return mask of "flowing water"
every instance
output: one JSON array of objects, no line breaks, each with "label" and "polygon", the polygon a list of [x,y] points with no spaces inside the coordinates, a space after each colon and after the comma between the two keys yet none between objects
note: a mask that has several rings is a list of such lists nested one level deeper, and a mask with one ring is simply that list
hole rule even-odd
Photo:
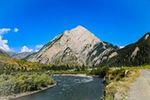
[{"label": "flowing water", "polygon": [[16,99],[14,100],[100,100],[101,97],[103,93],[103,85],[101,79],[97,78],[85,77],[69,76],[55,76],[54,78],[56,82],[57,80],[57,85],[54,87],[41,92],[30,95]]}]

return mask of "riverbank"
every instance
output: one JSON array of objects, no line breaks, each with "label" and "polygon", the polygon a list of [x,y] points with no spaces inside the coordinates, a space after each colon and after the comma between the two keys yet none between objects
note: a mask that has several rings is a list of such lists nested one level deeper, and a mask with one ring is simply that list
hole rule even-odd
[{"label": "riverbank", "polygon": [[129,89],[129,88],[133,82],[139,75],[140,73],[138,68],[130,67],[116,68],[112,68],[102,67],[104,68],[99,68],[91,71],[89,74],[89,71],[86,75],[86,73],[80,74],[82,73],[77,73],[77,72],[72,74],[71,72],[71,74],[67,72],[66,74],[64,70],[63,74],[53,74],[56,76],[72,76],[85,77],[89,77],[91,78],[96,77],[103,78],[104,82],[104,93],[103,100],[121,100],[127,98],[127,93]]},{"label": "riverbank", "polygon": [[17,100],[63,100],[61,99],[66,100],[101,100],[99,99],[103,94],[103,87],[102,80],[97,78],[78,77],[74,76],[54,76],[53,78],[56,82],[57,80],[57,85],[54,87],[42,92],[27,96],[25,96],[20,98],[14,99]]},{"label": "riverbank", "polygon": [[70,70],[57,70],[50,72],[53,74],[62,74],[60,75],[65,74],[74,74],[72,75],[79,74],[89,74],[91,72],[88,70],[84,71],[80,71]]},{"label": "riverbank", "polygon": [[[49,87],[41,88],[41,90],[34,91],[30,92],[21,93],[8,96],[6,96],[0,97],[0,100],[14,100],[14,99],[26,96],[30,95],[44,91],[57,85],[57,82],[53,82],[55,83],[52,85],[47,86]],[[85,77],[92,78],[97,76],[90,76],[86,74],[54,74],[54,76],[74,76],[81,77]]]},{"label": "riverbank", "polygon": [[115,68],[117,69],[113,68],[109,69],[108,73],[107,71],[105,78],[104,76],[104,95],[103,100],[126,100],[127,98],[127,93],[131,85],[140,74],[140,70],[138,69],[128,68],[124,67],[126,68]]},{"label": "riverbank", "polygon": [[40,90],[29,92],[22,93],[13,95],[0,97],[0,100],[14,100],[14,99],[26,96],[30,95],[44,91],[57,85],[57,82],[56,82],[52,85],[47,86],[49,87],[41,88],[41,90]]},{"label": "riverbank", "polygon": [[94,76],[90,75],[92,76],[85,74],[54,74],[54,76],[71,76],[84,77],[90,77],[88,78],[97,77],[95,76]]}]

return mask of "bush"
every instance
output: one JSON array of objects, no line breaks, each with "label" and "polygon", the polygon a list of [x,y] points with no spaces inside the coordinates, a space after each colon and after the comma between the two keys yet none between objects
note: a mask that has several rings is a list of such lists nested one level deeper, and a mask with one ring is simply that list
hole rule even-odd
[{"label": "bush", "polygon": [[0,75],[0,95],[3,96],[9,95],[16,94],[24,92],[31,91],[39,90],[44,87],[48,87],[47,86],[52,84],[55,82],[48,76],[50,75],[40,73],[36,73],[34,72],[32,73],[20,73],[7,75],[5,74]]},{"label": "bush", "polygon": [[93,69],[90,74],[97,75],[101,78],[104,78],[108,71],[109,71],[109,67],[99,67],[94,69]]}]

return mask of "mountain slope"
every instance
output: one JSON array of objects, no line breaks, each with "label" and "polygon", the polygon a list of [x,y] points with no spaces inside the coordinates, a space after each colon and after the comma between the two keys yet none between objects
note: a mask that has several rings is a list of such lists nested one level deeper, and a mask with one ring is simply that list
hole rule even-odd
[{"label": "mountain slope", "polygon": [[21,70],[19,71],[26,71],[37,70],[41,70],[45,67],[48,67],[44,65],[38,63],[28,62],[24,60],[18,60],[11,57],[7,55],[1,55],[0,53],[0,73],[4,71],[9,71],[7,72],[11,71],[10,72],[17,71]]},{"label": "mountain slope", "polygon": [[13,58],[19,59],[23,59],[32,54],[34,53],[32,52],[22,52],[24,53],[20,53],[10,56]]},{"label": "mountain slope", "polygon": [[117,51],[110,55],[108,63],[111,66],[134,66],[146,64],[150,64],[150,33],[146,33],[140,40],[135,43],[129,45]]},{"label": "mountain slope", "polygon": [[9,56],[8,53],[1,49],[0,50],[0,55],[5,56]]},{"label": "mountain slope", "polygon": [[64,65],[68,64],[69,65],[75,66],[76,65],[86,65],[90,66],[94,65],[98,65],[102,63],[108,58],[108,54],[112,52],[116,51],[117,48],[110,44],[102,41],[95,37],[94,34],[89,31],[83,27],[81,26],[79,26],[71,30],[68,30],[61,34],[55,38],[50,42],[43,47],[40,51],[28,57],[27,60],[34,62],[38,62],[46,64]]}]

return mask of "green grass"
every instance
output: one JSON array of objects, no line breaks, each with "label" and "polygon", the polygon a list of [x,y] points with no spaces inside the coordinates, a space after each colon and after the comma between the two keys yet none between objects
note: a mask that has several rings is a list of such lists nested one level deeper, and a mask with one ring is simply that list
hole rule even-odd
[{"label": "green grass", "polygon": [[150,65],[143,65],[139,66],[134,66],[128,67],[124,66],[121,68],[128,69],[150,69]]}]

